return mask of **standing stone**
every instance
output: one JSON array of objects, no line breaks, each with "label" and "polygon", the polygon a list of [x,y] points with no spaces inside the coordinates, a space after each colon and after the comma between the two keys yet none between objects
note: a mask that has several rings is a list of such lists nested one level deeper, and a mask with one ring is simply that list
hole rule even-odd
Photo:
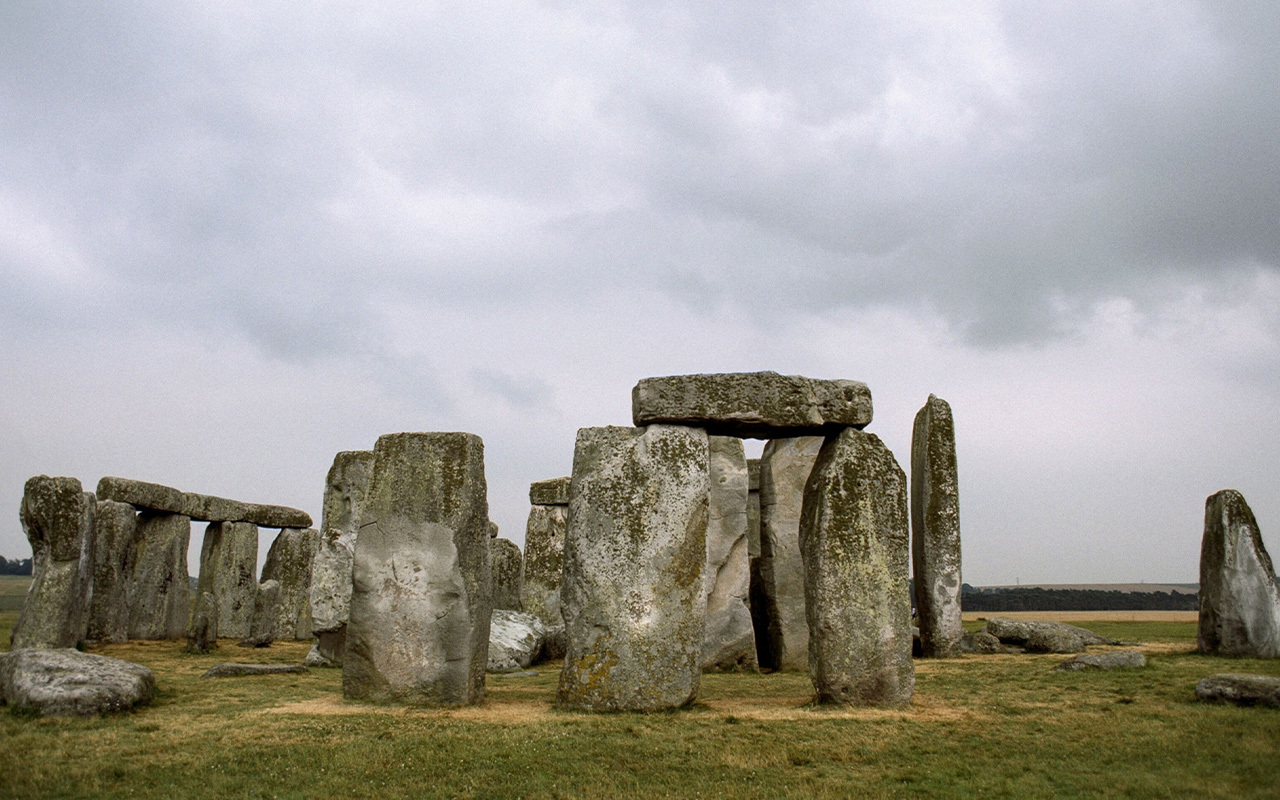
[{"label": "standing stone", "polygon": [[646,428],[603,427],[579,429],[575,447],[561,600],[567,639],[567,651],[557,693],[557,706],[563,709],[648,711],[682,706],[694,701],[698,690],[706,604],[704,583],[708,490],[708,443],[703,429],[653,424]]},{"label": "standing stone", "polygon": [[184,515],[145,511],[138,515],[136,536],[130,559],[129,581],[126,592],[130,614],[129,639],[181,639],[187,631],[191,598],[188,572],[187,555],[190,536],[190,519]]},{"label": "standing stone", "polygon": [[561,612],[561,582],[564,544],[568,513],[568,505],[551,505],[533,504],[531,508],[526,527],[524,569],[521,597],[524,611],[539,617],[545,625],[556,626],[564,624]]},{"label": "standing stone", "polygon": [[281,597],[281,584],[275,580],[266,580],[258,585],[255,596],[250,637],[239,642],[238,646],[261,648],[266,647],[273,643],[277,636],[277,626],[280,615]]},{"label": "standing stone", "polygon": [[87,640],[120,643],[128,639],[129,613],[126,594],[130,557],[137,531],[137,510],[129,504],[110,501],[97,501],[94,517],[94,531],[93,588],[87,623]]},{"label": "standing stone", "polygon": [[772,669],[808,669],[808,645],[809,633],[805,608],[805,565],[800,555],[799,529],[805,486],[824,440],[819,437],[801,437],[772,440],[765,445],[760,462],[761,553],[758,572],[761,601],[757,603],[767,621],[767,637],[761,650],[768,656],[760,661],[760,666]]},{"label": "standing stone", "polygon": [[26,483],[20,509],[20,522],[32,548],[32,581],[10,637],[11,648],[73,648],[85,638],[92,590],[92,563],[94,555],[94,515],[96,503],[92,494],[83,492],[80,482],[75,478],[40,476],[30,478]]},{"label": "standing stone", "polygon": [[709,481],[706,583],[707,605],[701,666],[705,670],[757,670],[755,639],[748,599],[750,588],[750,569],[748,527],[748,468],[742,441],[738,438],[711,436],[709,440]]},{"label": "standing stone", "polygon": [[912,553],[915,601],[918,617],[923,657],[955,658],[961,654],[960,641],[963,635],[961,615],[961,549],[956,451],[953,417],[948,403],[931,394],[915,418],[912,443],[911,492]]},{"label": "standing stone", "polygon": [[198,591],[212,593],[219,605],[219,627],[221,636],[233,638],[247,638],[251,633],[257,585],[258,528],[255,524],[239,522],[215,522],[208,525],[203,539],[198,584]]},{"label": "standing stone", "polygon": [[483,700],[491,608],[491,569],[487,494],[481,438],[467,433],[401,433],[381,436],[375,446],[373,469],[361,516],[353,566],[353,585],[342,677],[345,698],[430,705],[474,704]]},{"label": "standing stone", "polygon": [[326,478],[321,531],[316,552],[312,562],[310,600],[312,619],[312,633],[318,638],[313,650],[315,657],[335,666],[341,665],[345,649],[345,635],[352,589],[352,562],[357,533],[357,525],[366,493],[374,458],[373,451],[344,451],[337,454]]},{"label": "standing stone", "polygon": [[1207,498],[1200,564],[1198,648],[1203,653],[1231,656],[1270,658],[1280,657],[1280,593],[1273,564],[1264,546],[1255,517],[1241,494],[1234,490],[1223,490]]},{"label": "standing stone", "polygon": [[188,635],[187,651],[194,653],[206,653],[217,648],[218,630],[218,604],[213,595],[207,592],[202,592],[197,598]]},{"label": "standing stone", "polygon": [[269,549],[261,574],[261,583],[274,580],[280,584],[279,616],[275,628],[275,637],[282,639],[311,639],[312,621],[310,602],[310,591],[312,564],[319,544],[319,533],[314,529],[285,528],[281,530]]},{"label": "standing stone", "polygon": [[909,544],[906,477],[891,453],[875,435],[849,429],[825,441],[805,490],[799,542],[805,563],[810,672],[819,702],[861,706],[898,707],[910,704],[914,683],[910,605],[907,586]]},{"label": "standing stone", "polygon": [[521,611],[521,595],[523,580],[523,559],[519,545],[505,538],[492,538],[491,543],[492,573],[492,609],[496,610],[500,609]]}]

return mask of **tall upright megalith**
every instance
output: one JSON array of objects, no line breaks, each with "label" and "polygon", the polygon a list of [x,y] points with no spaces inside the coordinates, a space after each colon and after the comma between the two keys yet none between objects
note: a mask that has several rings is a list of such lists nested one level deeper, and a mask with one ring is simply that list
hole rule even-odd
[{"label": "tall upright megalith", "polygon": [[482,440],[468,433],[397,433],[378,438],[369,483],[359,520],[353,564],[353,581],[342,678],[345,698],[438,706],[476,703],[483,699],[491,607],[491,563],[487,497]]},{"label": "tall upright megalith", "polygon": [[191,602],[187,558],[191,524],[190,518],[184,515],[143,510],[138,516],[134,545],[131,551],[129,573],[126,593],[129,610],[129,639],[179,639],[186,636]]},{"label": "tall upright megalith", "polygon": [[41,476],[31,477],[26,483],[20,509],[20,522],[32,548],[32,581],[10,638],[12,648],[72,648],[85,638],[92,589],[93,531],[96,503],[92,494],[84,492],[77,478]]},{"label": "tall upright megalith", "polygon": [[250,636],[253,622],[254,606],[258,585],[257,561],[258,551],[258,526],[245,522],[213,522],[207,526],[202,545],[197,591],[212,593],[218,604],[219,633],[223,636],[243,639]]},{"label": "tall upright megalith", "polygon": [[310,596],[312,564],[319,545],[319,532],[312,528],[283,528],[270,546],[262,568],[260,585],[272,580],[277,581],[280,587],[279,615],[274,627],[274,636],[279,639],[310,639],[312,635],[312,620]]},{"label": "tall upright megalith", "polygon": [[558,626],[563,624],[560,601],[563,552],[568,513],[570,478],[568,476],[533,483],[530,488],[531,506],[526,528],[524,555],[524,569],[521,597],[523,610],[538,617],[547,625]]},{"label": "tall upright megalith", "polygon": [[492,608],[521,611],[521,594],[523,579],[523,558],[519,545],[505,538],[491,537],[492,581]]},{"label": "tall upright megalith", "polygon": [[340,665],[345,651],[345,634],[352,590],[352,564],[358,524],[368,486],[374,455],[372,451],[344,451],[337,453],[326,477],[320,534],[312,564],[310,595],[313,634],[318,638],[312,652],[328,663]]},{"label": "tall upright megalith", "polygon": [[648,711],[682,706],[694,701],[699,686],[706,603],[704,582],[708,493],[708,443],[704,429],[656,424],[641,428],[606,427],[580,429],[576,439],[560,601],[566,627],[567,651],[557,693],[557,706],[564,709]]},{"label": "tall upright megalith", "polygon": [[1280,658],[1280,590],[1272,561],[1264,546],[1256,519],[1240,491],[1223,490],[1207,498],[1200,562],[1200,573],[1198,645],[1200,652],[1230,656],[1269,658]]},{"label": "tall upright megalith", "polygon": [[961,555],[957,466],[953,416],[948,402],[931,394],[915,418],[912,442],[911,473],[911,543],[915,601],[923,657],[957,658],[961,654],[960,641],[963,634],[961,620]]},{"label": "tall upright megalith", "polygon": [[709,436],[709,496],[708,500],[706,589],[707,603],[702,659],[703,670],[757,670],[756,647],[749,604],[750,574],[748,523],[748,503],[749,487],[747,463],[742,441],[732,437]]},{"label": "tall upright megalith", "polygon": [[806,486],[798,541],[805,564],[806,607],[809,630],[809,672],[820,702],[859,706],[898,707],[910,704],[914,683],[910,605],[907,587],[909,549],[906,478],[893,456],[877,436],[849,428],[825,440]]},{"label": "tall upright megalith", "polygon": [[815,436],[771,440],[765,445],[760,462],[760,540],[761,554],[757,572],[760,582],[761,603],[770,619],[768,627],[770,639],[765,648],[772,656],[772,663],[762,662],[760,666],[776,669],[807,669],[809,632],[805,609],[805,565],[799,550],[799,529],[805,486],[824,440]]},{"label": "tall upright megalith", "polygon": [[130,566],[130,555],[137,532],[137,510],[127,503],[100,500],[95,503],[94,526],[93,590],[88,616],[86,637],[90,640],[120,643],[128,639],[129,611],[126,593]]}]

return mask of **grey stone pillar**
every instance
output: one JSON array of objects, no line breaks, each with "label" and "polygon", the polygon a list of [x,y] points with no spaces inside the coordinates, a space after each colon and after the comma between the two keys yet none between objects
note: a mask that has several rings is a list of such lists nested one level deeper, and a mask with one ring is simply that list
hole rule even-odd
[{"label": "grey stone pillar", "polygon": [[645,428],[604,427],[579,429],[575,449],[561,599],[566,628],[567,652],[557,694],[557,707],[586,710],[655,710],[681,706],[694,701],[698,690],[706,604],[704,581],[708,491],[708,443],[703,429],[655,424]]},{"label": "grey stone pillar", "polygon": [[960,641],[963,635],[961,612],[961,550],[957,466],[953,417],[947,402],[931,394],[915,418],[912,443],[911,492],[912,554],[915,598],[923,657],[957,658],[961,653]]},{"label": "grey stone pillar", "polygon": [[130,616],[129,639],[179,639],[186,636],[191,602],[187,559],[191,522],[188,516],[163,512],[142,511],[138,516],[135,543],[131,553],[127,595]]},{"label": "grey stone pillar", "polygon": [[132,505],[110,501],[97,501],[94,519],[93,591],[89,611],[86,636],[89,640],[120,643],[128,640],[129,612],[126,594],[130,554],[137,532],[137,511]]},{"label": "grey stone pillar", "polygon": [[12,648],[73,648],[85,638],[92,587],[92,565],[94,554],[94,517],[96,503],[92,494],[83,492],[80,482],[75,478],[40,476],[30,478],[26,483],[20,509],[20,521],[32,548],[32,581],[10,638]]},{"label": "grey stone pillar", "polygon": [[1200,573],[1198,645],[1200,652],[1227,656],[1269,658],[1280,657],[1280,594],[1272,560],[1266,550],[1255,517],[1241,494],[1234,490],[1223,490],[1207,498],[1200,563]]},{"label": "grey stone pillar", "polygon": [[732,437],[710,436],[709,441],[709,499],[708,504],[706,585],[707,603],[702,659],[703,670],[757,670],[755,641],[748,599],[750,588],[750,570],[748,528],[748,471],[742,440]]},{"label": "grey stone pillar", "polygon": [[202,543],[198,585],[198,591],[212,593],[219,605],[218,619],[220,636],[242,639],[251,636],[254,608],[258,584],[257,558],[258,554],[258,526],[245,522],[213,522],[207,526]]},{"label": "grey stone pillar", "polygon": [[570,478],[564,477],[532,483],[530,489],[531,507],[527,522],[524,550],[524,572],[521,597],[523,610],[538,617],[549,626],[563,626],[560,600],[564,542],[567,524]]},{"label": "grey stone pillar", "polygon": [[483,699],[492,589],[487,497],[482,440],[467,433],[400,433],[381,436],[374,449],[374,461],[361,514],[353,564],[353,583],[342,677],[345,698],[436,706],[478,703]]},{"label": "grey stone pillar", "polygon": [[260,585],[275,579],[280,585],[279,617],[275,624],[274,635],[281,640],[296,639],[310,639],[312,635],[312,617],[310,603],[311,576],[312,566],[319,544],[319,533],[316,529],[283,528],[271,545],[262,568]]},{"label": "grey stone pillar", "polygon": [[805,492],[799,542],[805,562],[810,674],[820,702],[859,706],[898,707],[910,704],[914,683],[908,584],[907,479],[893,456],[877,437],[851,428],[825,440]]},{"label": "grey stone pillar", "polygon": [[341,665],[345,649],[345,631],[348,618],[352,588],[352,565],[359,516],[362,509],[374,458],[373,451],[344,451],[337,453],[326,477],[319,542],[312,565],[310,594],[312,619],[312,632],[318,639],[313,651],[322,661],[337,666]]},{"label": "grey stone pillar", "polygon": [[521,596],[523,580],[523,558],[519,545],[507,539],[491,537],[492,577],[493,592],[492,597],[492,608],[521,611]]}]

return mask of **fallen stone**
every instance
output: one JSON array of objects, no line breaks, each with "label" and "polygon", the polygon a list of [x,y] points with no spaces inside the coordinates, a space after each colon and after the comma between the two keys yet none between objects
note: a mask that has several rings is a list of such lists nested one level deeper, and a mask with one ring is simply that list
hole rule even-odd
[{"label": "fallen stone", "polygon": [[547,625],[563,625],[560,603],[564,540],[567,527],[568,507],[563,505],[532,505],[526,527],[523,579],[521,593],[521,605],[524,611],[536,615]]},{"label": "fallen stone", "polygon": [[310,594],[312,565],[319,546],[319,533],[314,529],[285,528],[281,530],[269,549],[261,573],[261,583],[276,581],[280,587],[280,600],[274,635],[281,640],[311,639],[312,635],[312,620]]},{"label": "fallen stone", "polygon": [[353,568],[353,585],[342,679],[345,698],[423,705],[475,704],[483,700],[491,608],[491,571],[487,497],[482,440],[467,433],[402,433],[380,436],[374,449],[374,463],[359,523]]},{"label": "fallen stone", "polygon": [[493,592],[492,597],[492,609],[522,610],[521,602],[524,565],[519,545],[505,538],[492,538],[491,543],[492,575]]},{"label": "fallen stone", "polygon": [[701,663],[702,669],[721,671],[757,671],[756,646],[749,603],[750,581],[750,564],[748,550],[748,472],[742,441],[736,438],[712,436],[709,440],[709,476],[710,488],[708,502],[706,586],[707,605]]},{"label": "fallen stone", "polygon": [[818,380],[796,376],[785,376],[773,372],[700,374],[642,379],[632,390],[633,420],[637,426],[659,423],[703,427],[709,434],[747,438],[783,438],[834,434],[844,427],[864,428],[872,419],[872,401],[870,391],[864,383],[848,380]]},{"label": "fallen stone", "polygon": [[345,628],[348,619],[352,587],[352,562],[357,533],[357,524],[363,505],[373,461],[373,451],[344,451],[338,453],[326,477],[321,531],[311,569],[310,603],[313,635],[317,636],[319,651],[337,665],[341,665],[345,644]]},{"label": "fallen stone", "polygon": [[1085,645],[1114,645],[1118,643],[1084,628],[1059,622],[1018,620],[999,617],[992,617],[987,619],[986,630],[999,639],[1002,643],[1021,646],[1025,645],[1034,631],[1060,631],[1074,635]]},{"label": "fallen stone", "polygon": [[489,672],[509,671],[527,668],[537,660],[542,653],[546,632],[546,628],[538,617],[510,609],[495,609],[492,613],[490,629],[487,668]]},{"label": "fallen stone", "polygon": [[911,488],[912,555],[915,601],[919,621],[922,657],[952,658],[961,654],[960,640],[963,634],[961,615],[961,548],[954,424],[950,407],[945,401],[931,394],[915,418],[912,443]]},{"label": "fallen stone", "polygon": [[106,476],[99,481],[96,494],[98,499],[127,503],[141,509],[183,515],[197,521],[214,522],[243,522],[271,528],[307,528],[312,526],[311,516],[300,510],[281,506],[246,503],[213,496],[185,492],[163,485],[116,477]]},{"label": "fallen stone", "polygon": [[705,432],[697,428],[653,424],[646,428],[603,427],[579,429],[575,446],[561,601],[568,645],[555,703],[560,709],[653,711],[686,705],[695,700],[701,677],[700,663],[706,606],[704,593],[708,484],[708,446]]},{"label": "fallen stone", "polygon": [[1101,653],[1094,653],[1078,655],[1055,666],[1055,670],[1071,671],[1085,669],[1097,669],[1106,670],[1122,668],[1138,668],[1145,667],[1147,663],[1145,657],[1141,652],[1134,650],[1120,650]]},{"label": "fallen stone", "polygon": [[1196,698],[1202,702],[1219,703],[1229,703],[1242,706],[1267,706],[1280,709],[1280,677],[1253,674],[1224,673],[1206,677],[1198,682],[1195,688]]},{"label": "fallen stone", "polygon": [[304,665],[308,667],[319,667],[323,668],[330,667],[340,667],[341,663],[336,663],[322,653],[317,645],[314,644],[304,659]]},{"label": "fallen stone", "polygon": [[328,631],[317,634],[313,650],[330,662],[330,665],[341,667],[346,647],[346,624],[334,631]]},{"label": "fallen stone", "polygon": [[539,675],[539,671],[535,670],[510,670],[506,671],[489,672],[489,677],[498,678],[510,678],[535,677]]},{"label": "fallen stone", "polygon": [[155,685],[154,674],[145,667],[123,660],[67,649],[23,649],[0,654],[0,700],[15,709],[48,716],[88,716],[125,711],[151,701]]},{"label": "fallen stone", "polygon": [[187,651],[194,653],[206,653],[217,648],[218,630],[218,603],[211,593],[205,592],[200,594],[196,602],[188,637]]},{"label": "fallen stone", "polygon": [[246,638],[252,635],[254,604],[257,593],[258,528],[255,524],[239,522],[214,522],[207,526],[202,545],[197,591],[211,593],[219,604],[219,627],[221,636],[232,638]]},{"label": "fallen stone", "polygon": [[820,703],[880,707],[901,707],[910,704],[914,685],[910,601],[905,578],[909,568],[906,477],[887,447],[874,435],[848,428],[825,440],[806,486],[799,535],[799,546],[804,562],[807,618],[809,626],[809,672]]},{"label": "fallen stone", "polygon": [[1240,657],[1280,658],[1280,592],[1272,560],[1266,550],[1254,515],[1239,491],[1224,490],[1209,497],[1206,502],[1200,565],[1198,647],[1201,653]]},{"label": "fallen stone", "polygon": [[1059,628],[1035,628],[1028,632],[1027,637],[1023,645],[1027,653],[1053,653],[1057,654],[1078,653],[1085,651],[1086,644],[1080,636],[1073,632]]},{"label": "fallen stone", "polygon": [[1007,652],[999,639],[986,630],[963,634],[960,644],[961,650],[966,653],[985,654],[997,654]]},{"label": "fallen stone", "polygon": [[94,553],[92,571],[92,591],[88,614],[86,636],[87,640],[119,643],[128,639],[129,615],[127,592],[130,553],[137,533],[137,511],[132,505],[110,501],[97,501],[94,516]]},{"label": "fallen stone", "polygon": [[531,505],[551,505],[568,506],[571,477],[566,476],[532,483],[530,487],[529,496]]},{"label": "fallen stone", "polygon": [[34,476],[26,482],[20,508],[20,521],[32,549],[32,580],[11,633],[11,648],[60,648],[73,647],[85,640],[91,599],[94,550],[94,518],[96,503],[92,494],[84,493],[77,478]]},{"label": "fallen stone", "polygon": [[137,530],[131,558],[132,565],[126,590],[129,612],[129,639],[181,639],[187,634],[191,595],[188,572],[187,555],[190,536],[190,519],[183,515],[146,511],[138,515]]},{"label": "fallen stone", "polygon": [[272,664],[238,663],[233,662],[214,665],[201,676],[202,679],[267,675],[308,673],[309,669],[305,664]]}]

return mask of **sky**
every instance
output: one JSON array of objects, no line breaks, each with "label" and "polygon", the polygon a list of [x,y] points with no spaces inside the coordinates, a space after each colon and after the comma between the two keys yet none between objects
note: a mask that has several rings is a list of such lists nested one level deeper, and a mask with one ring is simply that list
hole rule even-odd
[{"label": "sky", "polygon": [[[874,431],[909,469],[912,418],[931,392],[952,404],[957,434],[964,581],[974,584],[1196,581],[1205,497],[1227,487],[1245,494],[1271,552],[1280,555],[1280,11],[1273,2],[643,2],[115,2],[7,1],[0,8],[0,555],[29,556],[17,511],[30,475],[125,476],[237,499],[297,506],[320,518],[325,474],[338,450],[369,449],[383,432],[461,429],[483,436],[491,516],[506,537],[522,543],[531,481],[569,474],[578,427],[630,424],[630,388],[644,376],[757,370],[866,381],[875,401]],[[196,573],[202,525],[194,527],[190,571]]]}]

